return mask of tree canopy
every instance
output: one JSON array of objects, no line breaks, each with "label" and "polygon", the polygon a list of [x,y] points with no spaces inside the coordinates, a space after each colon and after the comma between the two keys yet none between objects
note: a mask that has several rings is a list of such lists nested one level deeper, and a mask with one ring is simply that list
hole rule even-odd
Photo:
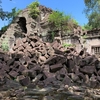
[{"label": "tree canopy", "polygon": [[51,23],[51,25],[53,28],[54,30],[54,27],[57,29],[63,28],[63,30],[71,30],[69,31],[73,30],[74,26],[74,25],[78,25],[78,22],[69,15],[65,15],[63,12],[57,11],[53,11],[49,16],[49,23]]},{"label": "tree canopy", "polygon": [[88,25],[91,26],[93,27],[91,28],[100,28],[100,0],[84,0],[85,6],[86,6],[84,10],[85,13],[88,19]]},{"label": "tree canopy", "polygon": [[2,1],[0,0],[0,18],[3,20],[7,17],[8,13],[7,11],[4,11],[1,5]]}]

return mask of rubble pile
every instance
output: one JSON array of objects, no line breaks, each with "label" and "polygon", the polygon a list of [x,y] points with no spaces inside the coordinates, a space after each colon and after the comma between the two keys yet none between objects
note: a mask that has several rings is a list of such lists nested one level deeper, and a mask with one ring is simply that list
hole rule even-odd
[{"label": "rubble pile", "polygon": [[[82,86],[84,87],[95,88],[99,88],[100,84],[100,61],[93,55],[88,54],[85,50],[86,49],[81,50],[80,53],[77,53],[77,52],[74,48],[70,47],[66,49],[59,43],[56,41],[55,41],[52,43],[47,43],[42,41],[39,37],[35,36],[29,36],[22,39],[17,39],[12,50],[9,55],[2,52],[0,52],[0,86],[2,87],[1,90],[8,86],[9,88],[9,86],[13,87],[13,85],[8,84],[10,85],[6,85],[9,81],[13,80],[16,81],[16,85],[18,82],[19,86],[17,87],[15,86],[17,88],[20,86],[27,87],[27,89],[31,89],[38,88],[40,89],[45,88],[50,92],[47,87],[51,87],[55,90],[52,93],[56,90],[57,91],[67,90],[69,87],[78,86],[82,88]],[[82,92],[79,87],[80,94],[81,93],[86,90],[83,89]],[[78,96],[78,98],[82,98],[78,100],[81,100],[84,96],[83,94],[83,97]],[[29,91],[29,95],[30,94],[35,92]],[[47,90],[45,94],[46,96],[47,92]],[[70,96],[71,93],[68,92]],[[72,99],[70,100],[76,100],[74,99],[76,98]],[[42,91],[38,91],[39,93]],[[39,95],[38,93],[35,95]],[[58,99],[56,100],[60,100],[62,99]],[[76,88],[77,87],[73,88],[76,89]],[[47,99],[45,100],[50,100],[48,99]]]}]

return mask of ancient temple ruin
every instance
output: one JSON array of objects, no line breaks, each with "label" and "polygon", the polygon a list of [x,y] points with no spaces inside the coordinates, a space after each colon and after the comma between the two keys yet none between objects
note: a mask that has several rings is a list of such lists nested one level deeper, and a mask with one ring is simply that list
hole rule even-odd
[{"label": "ancient temple ruin", "polygon": [[[40,7],[39,5],[40,13],[38,17],[39,18],[34,19],[30,16],[28,12],[29,12],[29,9],[27,8],[23,10],[19,14],[13,21],[9,26],[6,32],[1,36],[0,40],[0,44],[2,44],[3,40],[4,42],[6,37],[6,40],[8,40],[9,47],[11,48],[13,47],[16,40],[20,38],[21,39],[30,35],[38,36],[41,37],[42,40],[46,42],[50,42],[51,40],[51,35],[50,35],[52,31],[50,28],[48,21],[48,18],[50,14],[51,14],[53,10],[44,6],[40,5]],[[100,56],[100,29],[96,29],[91,31],[86,31],[84,34],[84,32],[80,26],[79,26],[75,28],[74,28],[73,32],[70,32],[70,33],[66,35],[66,34],[62,36],[60,36],[61,32],[61,30],[55,30],[56,34],[57,33],[55,37],[56,40],[60,40],[61,45],[62,44],[66,43],[67,44],[72,44],[78,52],[80,52],[82,48],[86,48],[88,53],[92,54],[96,54],[97,58],[98,57]],[[85,38],[82,37],[85,36]]]},{"label": "ancient temple ruin", "polygon": [[[40,14],[36,20],[33,19],[29,16],[27,7],[26,9],[25,9],[19,14],[8,28],[6,32],[1,36],[0,43],[2,44],[3,41],[7,41],[9,45],[10,49],[8,52],[4,52],[0,51],[0,100],[55,100],[100,100],[100,62],[96,56],[100,57],[100,30],[95,30],[83,32],[80,26],[73,30],[75,31],[68,33],[70,34],[60,36],[60,34],[61,30],[55,30],[56,34],[57,33],[55,37],[54,36],[54,41],[50,43],[50,38],[48,33],[52,32],[52,31],[49,26],[48,21],[48,17],[52,10],[43,6],[39,6],[40,12],[41,10]],[[63,43],[70,44],[74,45],[74,47],[69,47],[67,48],[63,47]],[[88,50],[85,53],[84,50]],[[12,50],[14,52],[11,52],[11,48]]]},{"label": "ancient temple ruin", "polygon": [[12,48],[14,45],[15,41],[19,38],[23,38],[30,35],[39,36],[40,36],[47,33],[50,29],[48,25],[48,19],[49,15],[52,11],[51,9],[41,5],[39,7],[40,13],[38,17],[39,18],[33,19],[29,14],[29,9],[27,8],[21,11],[19,14],[13,21],[9,26],[6,32],[2,35],[0,40],[0,44],[2,44],[3,40],[4,42],[6,37],[6,40],[10,43],[8,43],[10,48]]},{"label": "ancient temple ruin", "polygon": [[87,51],[91,54],[96,54],[97,57],[100,57],[100,29],[93,29],[95,30],[87,31],[87,33],[85,39],[86,41],[85,46],[87,49]]}]

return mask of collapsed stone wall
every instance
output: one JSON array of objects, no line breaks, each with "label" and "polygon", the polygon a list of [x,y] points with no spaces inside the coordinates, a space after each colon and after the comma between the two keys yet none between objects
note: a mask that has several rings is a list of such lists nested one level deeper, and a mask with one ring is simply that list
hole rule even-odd
[{"label": "collapsed stone wall", "polygon": [[9,46],[11,49],[17,39],[19,38],[23,38],[27,35],[31,35],[29,34],[34,35],[41,36],[41,34],[46,34],[49,29],[50,29],[48,25],[48,20],[49,14],[53,11],[49,8],[45,8],[47,7],[40,5],[39,7],[40,13],[37,19],[32,19],[30,15],[29,14],[29,9],[27,8],[25,9],[21,12],[19,14],[12,22],[9,26],[6,32],[1,36],[0,41],[0,48],[3,41],[5,41],[5,39],[6,37],[6,41],[7,39],[8,41]]},{"label": "collapsed stone wall", "polygon": [[[40,13],[38,17],[36,18],[38,19],[32,19],[30,15],[29,17],[29,9],[27,8],[25,9],[21,12],[20,13],[13,21],[11,25],[10,24],[6,32],[1,36],[0,41],[0,46],[1,48],[1,43],[2,45],[3,41],[7,41],[8,43],[8,45],[10,49],[11,50],[14,45],[15,41],[19,38],[23,38],[30,35],[39,36],[45,41],[51,42],[49,41],[51,41],[51,37],[53,37],[48,33],[51,31],[52,31],[49,26],[48,19],[49,15],[52,13],[52,9],[48,8],[44,6],[40,5],[39,7]],[[79,36],[85,33],[83,32],[81,27],[79,26],[78,26],[74,28],[73,32],[69,34],[71,42],[71,44],[75,44],[76,46],[77,51],[79,51],[82,49],[81,45],[82,47],[83,43],[80,38]],[[57,34],[58,35],[54,38],[58,39],[58,37],[62,44],[63,43],[67,43],[64,41],[68,40],[63,39],[63,37],[66,37],[64,36],[60,37],[61,31],[62,30],[55,30]],[[78,37],[78,39],[76,38],[74,39],[73,37]],[[73,41],[76,40],[78,41]]]},{"label": "collapsed stone wall", "polygon": [[[80,100],[84,100],[86,91],[84,89],[89,88],[99,88],[100,86],[100,61],[93,55],[88,54],[85,50],[81,50],[80,54],[73,48],[66,48],[68,49],[63,48],[61,44],[56,41],[52,43],[43,42],[38,36],[29,36],[22,39],[18,39],[12,49],[12,52],[9,52],[9,55],[2,52],[0,52],[0,82],[1,90],[7,90],[9,87],[10,89],[13,87],[14,90],[11,90],[12,91],[16,91],[16,93],[12,96],[11,92],[7,96],[7,97],[12,98],[14,97],[19,98],[28,98],[28,97],[32,99],[32,97],[35,98],[34,95],[37,96],[38,94],[38,98],[43,98],[43,95],[47,95],[47,97],[49,97],[51,92],[51,94],[56,91],[57,93],[57,90],[60,97],[59,91],[63,91],[62,94],[64,91],[68,94],[62,100],[66,98],[71,98],[70,95],[75,97],[71,100],[75,100],[75,98]],[[26,92],[20,92],[21,96],[17,96],[20,94],[17,91],[23,91],[21,90],[20,90],[21,86],[27,87]],[[57,99],[58,97],[51,96],[51,97],[56,99],[61,100],[61,97]],[[38,89],[37,90],[33,90],[37,88],[41,89],[43,88],[43,90],[38,91]],[[17,89],[14,84],[19,84]],[[11,80],[14,80],[15,83],[10,83]],[[12,84],[11,87],[6,84]],[[80,87],[83,87],[82,91]],[[77,93],[78,89],[80,92]],[[81,93],[84,91],[83,95]],[[39,100],[43,100],[41,99],[36,99]],[[36,94],[33,93],[37,92],[36,93]],[[46,94],[49,93],[49,95]],[[72,89],[70,88],[73,87]],[[24,96],[27,95],[29,96]]]}]

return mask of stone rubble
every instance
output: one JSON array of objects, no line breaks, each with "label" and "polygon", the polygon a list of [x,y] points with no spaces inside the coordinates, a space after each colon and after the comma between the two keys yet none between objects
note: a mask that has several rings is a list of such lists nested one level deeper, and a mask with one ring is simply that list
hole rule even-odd
[{"label": "stone rubble", "polygon": [[[77,52],[74,48],[70,47],[66,49],[59,43],[56,40],[52,43],[43,42],[38,36],[32,36],[30,35],[22,39],[19,38],[14,45],[11,52],[8,54],[1,51],[0,54],[0,84],[1,90],[0,88],[1,94],[1,100],[67,100],[91,100],[96,98],[99,100],[99,89],[97,90],[95,89],[100,87],[100,61],[93,55],[88,54],[83,48],[78,54]],[[87,99],[85,99],[89,97],[92,98],[92,99]]]}]

